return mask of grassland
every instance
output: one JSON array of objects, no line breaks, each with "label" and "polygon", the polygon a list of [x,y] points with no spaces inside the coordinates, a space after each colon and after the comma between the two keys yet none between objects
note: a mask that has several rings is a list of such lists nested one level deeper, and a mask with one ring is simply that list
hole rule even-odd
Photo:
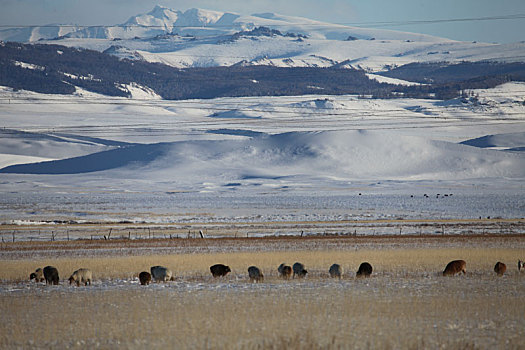
[{"label": "grassland", "polygon": [[[91,242],[82,249],[78,242],[18,243],[19,257],[5,245],[0,253],[0,348],[168,348],[281,349],[353,348],[394,349],[444,348],[517,349],[525,348],[525,330],[523,326],[525,274],[520,274],[514,265],[525,253],[525,236],[436,237],[286,238],[211,240],[153,240],[140,242],[147,249],[136,255],[119,255],[119,249],[128,249],[126,241]],[[145,286],[138,285],[137,273],[157,264],[168,266],[175,272],[176,281]],[[27,282],[30,271],[48,264],[56,266],[61,274],[61,286],[49,286]],[[276,268],[281,262],[291,263],[302,261],[309,271],[308,279],[285,281],[278,278]],[[72,287],[63,282],[79,266],[93,269],[95,280],[92,287]],[[467,261],[467,275],[443,277],[440,273],[448,261],[460,258]],[[221,279],[212,279],[208,267],[218,262],[230,265],[233,273]],[[249,284],[246,270],[249,265],[260,266],[265,274],[265,283]],[[373,277],[365,279],[355,279],[355,272],[361,261],[369,261],[374,267]],[[328,278],[328,267],[336,261],[346,270],[342,280]],[[496,261],[504,261],[509,269],[503,277],[497,277],[492,270]]]}]

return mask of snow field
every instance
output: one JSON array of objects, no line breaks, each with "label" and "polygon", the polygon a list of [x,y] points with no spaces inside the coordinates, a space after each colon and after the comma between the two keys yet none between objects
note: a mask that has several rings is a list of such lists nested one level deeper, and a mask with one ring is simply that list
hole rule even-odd
[{"label": "snow field", "polygon": [[[51,96],[3,88],[1,92],[0,118],[6,129],[0,130],[0,165],[18,165],[10,170],[18,174],[5,173],[9,168],[3,168],[0,183],[3,205],[1,220],[49,221],[58,220],[90,221],[177,222],[182,215],[184,220],[211,221],[234,221],[246,216],[249,220],[330,220],[341,218],[437,217],[441,218],[522,217],[523,209],[522,185],[525,167],[522,151],[525,130],[522,83],[509,83],[494,89],[475,91],[479,101],[383,100],[359,99],[355,96],[315,96],[238,98],[186,101],[108,98],[80,91],[77,96]],[[424,194],[434,197],[448,193],[457,197],[423,200]],[[196,213],[188,219],[186,213]]]}]

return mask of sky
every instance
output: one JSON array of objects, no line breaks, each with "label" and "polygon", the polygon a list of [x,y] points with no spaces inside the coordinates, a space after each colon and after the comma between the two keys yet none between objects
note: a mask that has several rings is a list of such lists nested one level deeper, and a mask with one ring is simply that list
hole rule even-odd
[{"label": "sky", "polygon": [[[456,40],[507,43],[525,40],[525,1],[519,0],[349,0],[169,0],[0,0],[0,25],[33,25],[52,24],[109,25],[124,23],[132,16],[148,12],[157,4],[177,10],[185,11],[190,8],[198,8],[228,12],[234,12],[245,15],[264,12],[272,12],[286,15],[304,17],[327,22],[374,28],[380,28],[428,34]],[[479,20],[485,17],[499,17],[522,14],[520,19]],[[437,20],[450,20],[467,19],[470,20],[433,22]],[[407,21],[418,21],[414,24],[407,24]]]}]

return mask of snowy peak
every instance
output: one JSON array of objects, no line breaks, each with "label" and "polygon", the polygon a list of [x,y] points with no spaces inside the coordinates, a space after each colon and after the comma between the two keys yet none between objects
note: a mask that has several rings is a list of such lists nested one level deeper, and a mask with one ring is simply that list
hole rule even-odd
[{"label": "snowy peak", "polygon": [[157,5],[153,10],[146,14],[138,15],[130,18],[124,25],[156,26],[164,26],[167,30],[167,28],[171,28],[178,18],[180,13],[172,10],[168,8]]},{"label": "snowy peak", "polygon": [[224,12],[205,10],[194,8],[188,10],[182,14],[177,22],[177,26],[205,26],[214,25],[224,16]]},{"label": "snowy peak", "polygon": [[174,14],[175,16],[175,21],[177,17],[177,13],[181,13],[178,11],[174,11],[171,9],[160,5],[156,5],[147,15],[149,15],[153,17],[161,19],[164,18],[168,18],[173,17]]},{"label": "snowy peak", "polygon": [[189,9],[184,12],[180,11],[175,11],[169,8],[157,5],[153,10],[145,14],[135,16],[130,18],[124,25],[157,26],[164,26],[167,30],[169,27],[170,31],[173,27],[203,27],[216,25],[220,23],[222,25],[226,24],[231,25],[236,18],[240,17],[239,15],[231,13],[227,13],[216,11],[206,10],[195,8]]}]

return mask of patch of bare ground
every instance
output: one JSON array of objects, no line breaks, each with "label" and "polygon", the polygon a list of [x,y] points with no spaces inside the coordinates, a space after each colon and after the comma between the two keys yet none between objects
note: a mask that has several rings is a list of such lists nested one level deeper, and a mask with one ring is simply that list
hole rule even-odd
[{"label": "patch of bare ground", "polygon": [[496,248],[500,247],[517,248],[525,246],[525,235],[517,234],[473,234],[469,235],[385,235],[363,236],[342,235],[310,236],[270,236],[251,238],[235,238],[229,237],[208,239],[204,238],[138,239],[83,240],[43,242],[39,241],[31,242],[25,241],[4,243],[0,245],[0,260],[12,260],[16,259],[65,257],[92,256],[164,255],[175,254],[246,252],[269,251],[283,251],[306,250],[310,251],[335,249],[340,251],[377,250],[404,248],[432,248],[473,247],[480,246]]}]

